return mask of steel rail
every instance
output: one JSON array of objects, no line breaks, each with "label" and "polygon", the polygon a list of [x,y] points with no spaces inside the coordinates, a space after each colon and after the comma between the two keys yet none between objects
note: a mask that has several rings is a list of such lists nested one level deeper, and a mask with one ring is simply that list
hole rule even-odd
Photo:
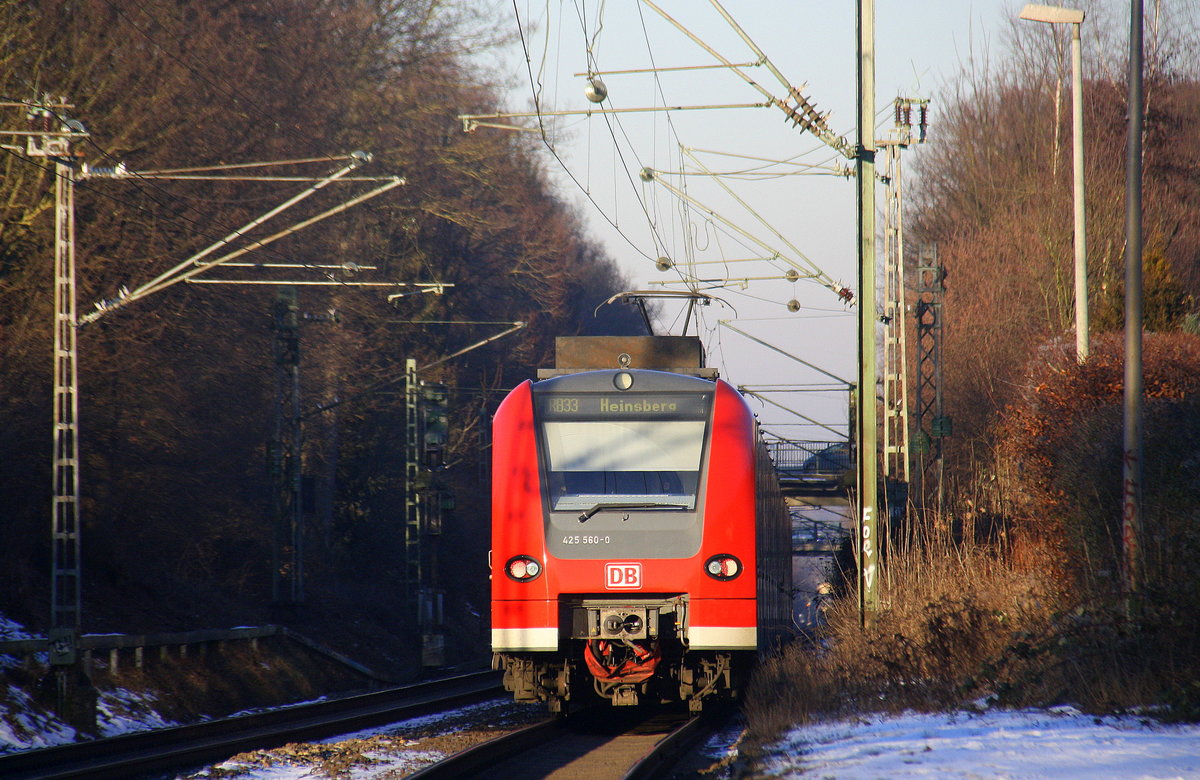
[{"label": "steel rail", "polygon": [[127,778],[147,773],[223,760],[236,753],[254,749],[268,748],[294,741],[319,739],[481,701],[501,693],[499,675],[494,672],[480,672],[332,700],[288,707],[262,713],[221,719],[199,724],[150,731],[0,756],[0,776],[8,780],[50,780],[60,778]]}]

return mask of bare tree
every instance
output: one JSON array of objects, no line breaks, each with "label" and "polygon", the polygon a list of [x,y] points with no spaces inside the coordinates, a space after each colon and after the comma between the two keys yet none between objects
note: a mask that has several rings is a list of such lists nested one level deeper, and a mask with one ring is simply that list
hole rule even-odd
[{"label": "bare tree", "polygon": [[[523,337],[478,350],[435,377],[463,387],[500,388],[547,361],[555,335],[584,328],[595,306],[622,284],[610,261],[582,235],[577,217],[553,194],[529,140],[462,133],[457,114],[498,109],[487,80],[466,55],[497,40],[486,5],[442,0],[264,0],[260,2],[48,0],[35,4],[0,3],[0,84],[9,99],[67,95],[92,134],[82,150],[93,165],[125,162],[134,170],[373,151],[376,171],[403,175],[408,183],[385,198],[251,257],[305,263],[353,262],[376,265],[390,280],[452,282],[452,295],[403,298],[396,307],[360,291],[304,292],[301,301],[308,311],[339,310],[338,323],[303,325],[303,397],[313,403],[358,394],[337,416],[337,521],[321,531],[318,573],[327,584],[353,581],[366,559],[380,564],[379,589],[397,595],[386,570],[397,567],[404,443],[395,394],[362,392],[402,376],[406,357],[427,364],[488,334],[472,327],[422,328],[396,320],[529,321]],[[271,292],[180,285],[81,330],[87,594],[117,594],[88,605],[84,614],[119,629],[121,594],[151,583],[177,596],[179,622],[193,621],[188,588],[265,599],[271,532],[266,457],[273,393]],[[49,415],[52,171],[8,153],[0,187],[0,405],[0,459],[0,520],[7,543],[0,552],[0,590],[25,606],[22,616],[39,623],[46,563],[45,501],[34,485],[49,484],[46,439]],[[82,306],[150,277],[281,199],[280,185],[159,182],[134,178],[79,184],[76,197]],[[482,535],[468,534],[472,554],[483,560]],[[208,611],[237,599],[209,598]]]},{"label": "bare tree", "polygon": [[[947,402],[956,421],[956,439],[985,439],[997,412],[1018,397],[1029,360],[1038,360],[1039,348],[1064,337],[1073,327],[1072,220],[1068,112],[1060,108],[1066,98],[1062,33],[1050,25],[1013,24],[1004,58],[958,76],[941,101],[930,145],[916,163],[918,179],[909,223],[917,242],[936,242],[947,270],[945,361]],[[1187,56],[1197,25],[1195,18],[1168,33],[1165,23],[1158,24],[1148,85],[1145,196],[1147,327],[1157,330],[1180,328],[1200,293],[1198,213],[1200,196],[1187,182],[1198,174],[1195,152],[1200,136],[1191,120],[1200,108],[1195,56]],[[1090,296],[1093,330],[1120,329],[1123,308],[1124,78],[1119,49],[1108,45],[1124,33],[1109,4],[1088,4],[1087,39],[1093,42],[1084,70]],[[1156,19],[1165,20],[1168,12],[1156,5]]]}]

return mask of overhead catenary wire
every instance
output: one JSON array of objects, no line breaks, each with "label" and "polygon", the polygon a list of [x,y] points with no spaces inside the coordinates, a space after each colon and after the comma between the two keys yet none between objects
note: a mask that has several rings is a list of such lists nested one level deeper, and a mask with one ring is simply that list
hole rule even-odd
[{"label": "overhead catenary wire", "polygon": [[[678,171],[658,171],[658,173],[681,176],[704,176],[754,179],[800,175],[833,175],[849,177],[854,175],[853,168],[835,163],[839,158],[835,155],[815,163],[799,162],[798,159],[817,150],[813,150],[785,159],[775,159],[758,156],[690,147],[680,145],[680,152],[694,159],[696,154],[704,154],[755,161],[764,164],[732,171],[690,171],[683,167]],[[774,169],[785,166],[799,170],[782,171]]]},{"label": "overhead catenary wire", "polygon": [[[658,66],[646,21],[640,3],[635,3],[643,39],[650,63],[654,70],[653,77],[655,89],[662,103],[665,107],[668,103],[661,77],[661,72]],[[688,230],[690,223],[690,205],[683,201],[678,201],[678,216],[682,228],[685,259],[688,263],[693,261],[692,245],[689,236]],[[671,113],[665,113],[665,119],[670,134],[674,139],[676,149],[682,144]],[[697,317],[698,323],[703,313],[698,313]],[[656,206],[658,202],[656,198],[654,202]]]},{"label": "overhead catenary wire", "polygon": [[[840,285],[836,285],[831,278],[810,260],[780,231],[772,225],[755,209],[739,196],[727,185],[716,178],[717,183],[740,205],[764,227],[796,254],[801,260],[803,265],[809,272],[809,277],[821,282],[830,289],[840,294]],[[693,153],[684,151],[688,158],[704,172],[711,173]]]},{"label": "overhead catenary wire", "polygon": [[[750,206],[726,188],[733,197],[774,235],[765,241],[754,234],[763,230],[747,231],[720,216],[696,197],[695,180],[702,175],[714,180],[743,178],[747,181],[796,175],[800,172],[819,172],[824,175],[846,176],[849,169],[838,165],[839,159],[850,156],[845,153],[848,147],[836,142],[840,137],[835,137],[832,145],[829,138],[820,139],[826,148],[833,147],[826,155],[807,153],[807,161],[798,156],[784,160],[759,159],[746,166],[714,165],[701,172],[694,171],[700,164],[660,165],[653,168],[657,176],[648,184],[669,185],[684,195],[675,194],[671,208],[678,212],[667,222],[661,204],[668,201],[644,193],[648,186],[630,188],[637,201],[629,204],[646,219],[656,254],[664,248],[673,250],[665,253],[671,264],[659,263],[660,269],[673,271],[682,284],[696,290],[711,282],[713,274],[700,272],[699,267],[739,261],[744,255],[734,245],[745,246],[752,255],[761,251],[766,258],[762,261],[783,269],[790,267],[803,273],[795,277],[784,275],[783,279],[794,281],[804,278],[815,278],[843,301],[852,303],[853,293],[810,260],[794,246],[784,247],[783,233],[775,229]],[[600,113],[614,145],[614,172],[620,189],[628,191],[626,183],[632,181],[631,161],[647,158],[643,150],[635,147],[630,138],[629,126],[620,112]],[[603,19],[598,24],[594,17],[596,6],[577,1],[574,5],[584,33],[584,49],[588,62],[586,74],[619,74],[628,69],[619,66],[605,70],[601,62],[607,52],[600,49],[603,44]],[[615,228],[624,241],[632,245],[631,237],[617,215],[597,203],[598,194],[580,184],[578,174],[572,171],[551,145],[543,125],[544,117],[538,116],[539,131],[558,162],[599,211],[603,219]],[[654,86],[663,106],[670,106],[660,74],[672,69],[661,68],[655,60],[656,48],[648,45],[651,66],[648,70],[654,80]],[[772,105],[786,104],[792,112],[802,111],[792,101],[806,101],[798,90],[794,90],[776,69],[775,73],[787,91],[787,98],[782,92]],[[846,312],[812,307],[805,307],[793,315],[776,319],[847,317]],[[729,294],[782,307],[798,305],[795,300],[786,302],[740,290],[731,290]],[[683,155],[676,118],[669,112],[663,115],[676,144],[673,154]],[[737,74],[749,83],[747,68],[760,66],[758,62],[751,64],[726,59],[718,67],[741,66],[741,73]],[[719,255],[729,255],[729,260],[706,259],[696,248],[706,246],[708,253],[717,248]],[[818,115],[819,122],[803,128],[819,136],[824,117]],[[530,83],[536,96],[543,87],[540,76],[535,80],[531,73]],[[667,228],[672,225],[683,225],[682,242]],[[718,326],[712,326],[714,341],[720,343],[723,339]],[[658,262],[647,250],[638,249],[638,256]],[[767,242],[780,244],[784,251],[779,253]],[[717,154],[708,149],[697,149],[696,154]],[[752,273],[737,281],[752,281],[757,275]],[[652,2],[645,5],[667,18]],[[533,61],[523,40],[527,63]],[[617,165],[624,166],[624,176],[616,171]],[[641,4],[636,4],[640,19],[643,13]],[[657,146],[650,156],[660,156]],[[763,281],[780,278],[764,275]],[[701,309],[697,314],[698,319],[706,317]],[[696,42],[703,45],[695,35],[688,35]],[[702,333],[709,327],[701,322]],[[714,54],[717,60],[722,62],[721,54]],[[681,28],[679,24],[668,18],[669,22]],[[749,37],[740,31],[743,41]],[[811,268],[803,266],[804,262],[811,263]],[[751,154],[741,157],[750,161]],[[736,31],[740,29],[728,19]],[[694,186],[687,187],[689,178]],[[589,151],[589,165],[593,159]],[[539,96],[538,109],[542,108]]]},{"label": "overhead catenary wire", "polygon": [[639,254],[648,259],[653,259],[637,243],[623,231],[620,227],[596,201],[589,189],[583,186],[574,173],[561,157],[547,135],[544,121],[540,112],[540,102],[541,88],[538,86],[540,82],[534,79],[528,46],[516,0],[512,0],[519,38],[525,58],[526,68],[531,87],[534,93],[534,104],[538,110],[538,131],[543,144],[575,185],[596,208],[605,221],[625,240],[627,244]]},{"label": "overhead catenary wire", "polygon": [[[317,406],[298,416],[302,421],[352,402],[405,381],[407,375],[402,374],[375,382],[359,391]],[[509,326],[501,332],[494,334],[422,366],[417,367],[416,372],[420,373],[449,361],[466,353],[489,344],[526,327],[528,323],[520,321],[494,323]],[[442,324],[466,324],[444,321],[438,321]]]},{"label": "overhead catenary wire", "polygon": [[[75,188],[96,195],[140,212],[149,212],[144,205],[134,203],[104,189],[88,186],[85,182],[90,178],[101,177],[133,182],[147,181],[150,188],[173,200],[179,199],[180,194],[165,189],[154,180],[172,178],[166,170],[153,172],[157,175],[143,176],[141,172],[127,169],[122,161],[102,146],[88,133],[82,137],[104,157],[116,163],[110,171],[93,166],[89,169],[85,162],[81,167],[81,175],[72,178]],[[209,170],[219,170],[225,168],[239,168],[260,167],[344,160],[348,156],[343,154],[315,158],[210,166],[204,166]],[[171,218],[189,224],[198,235],[211,234],[212,224],[216,222],[218,228],[232,229],[209,217],[205,224],[182,213],[174,213]],[[56,177],[62,175],[55,169],[5,147],[6,151]],[[49,110],[64,127],[69,120],[39,102],[7,98],[17,104]],[[145,188],[134,186],[141,195],[167,212],[174,211],[168,203],[150,194]],[[253,248],[249,251],[261,251],[280,260],[289,259],[288,256],[265,249],[265,245]],[[348,177],[352,181],[386,181],[397,177]],[[321,177],[308,176],[276,180],[303,182],[318,181]],[[260,181],[267,177],[254,177]]]},{"label": "overhead catenary wire", "polygon": [[[585,55],[588,65],[587,70],[582,73],[614,73],[647,71],[652,73],[655,81],[655,87],[664,104],[668,104],[659,75],[660,71],[671,69],[660,68],[654,58],[654,48],[647,43],[651,65],[650,69],[617,69],[605,70],[599,65],[598,44],[603,26],[603,18],[597,18],[596,25],[592,27],[586,4],[576,2],[574,6],[585,41]],[[652,3],[645,3],[670,23],[679,29],[695,42],[710,52],[722,64],[718,66],[699,66],[703,67],[720,67],[735,70],[738,66],[747,67],[755,67],[766,63],[781,84],[788,86],[790,94],[798,101],[802,100],[797,91],[791,89],[788,82],[757,46],[717,3],[713,3],[742,39],[761,58],[753,63],[736,63],[718,54],[680,24],[665,14]],[[681,210],[682,221],[687,239],[682,246],[682,250],[670,254],[677,256],[672,269],[678,274],[681,284],[694,285],[708,283],[702,275],[688,272],[684,269],[696,260],[694,253],[694,235],[688,225],[690,220],[689,216],[696,203],[685,198],[678,198],[677,202]],[[607,114],[597,111],[604,116],[606,125],[613,140],[616,156],[623,166],[626,180],[633,180],[625,150],[633,146],[619,117],[615,113]],[[661,234],[662,221],[654,216],[658,209],[651,210],[651,206],[641,198],[637,188],[633,186],[632,191],[650,228],[650,234],[655,244],[656,253],[667,245],[666,237]],[[596,203],[593,193],[579,184],[578,180],[555,151],[555,156],[577,185],[584,190],[588,197],[600,210],[606,221],[616,229],[626,242],[632,243],[630,238],[618,225],[615,219]],[[818,268],[805,268],[806,276],[815,277],[825,276],[821,281],[830,289],[834,291],[844,300],[848,300],[853,295],[845,287],[831,279]],[[535,101],[540,101],[540,91],[543,87],[541,76],[545,66],[546,58],[543,52],[542,67],[536,80],[530,71],[530,82],[535,94]],[[518,17],[518,24],[522,37],[522,47],[526,54],[527,63],[532,62],[524,38],[524,29],[520,22],[520,13],[514,0],[514,9]],[[543,134],[543,142],[550,146],[542,125],[544,112],[539,103],[537,107],[539,112],[538,116],[539,126]],[[668,125],[677,141],[677,148],[681,148],[683,144],[678,144],[678,135],[669,112],[666,116]],[[642,13],[641,3],[637,5],[639,18],[643,20],[643,37],[649,38]],[[704,224],[711,224],[715,221],[719,221],[719,217],[709,209],[710,218]],[[737,240],[759,241],[742,230],[743,236]],[[792,166],[804,170],[814,169],[800,163],[792,162]],[[681,177],[681,185],[675,189],[686,192],[686,180]],[[832,173],[844,175],[845,169],[830,167]],[[639,249],[639,255],[647,259],[652,259],[646,251]],[[743,70],[739,75],[749,83],[753,82],[747,78]],[[775,161],[775,165],[782,166],[786,164],[781,161]],[[797,254],[807,261],[797,249]],[[680,173],[692,174],[681,169]],[[737,233],[736,226],[729,226]],[[827,144],[829,139],[820,139]],[[603,4],[599,12],[603,14]],[[770,97],[765,91],[764,95]],[[549,13],[549,5],[546,12]],[[763,170],[768,166],[762,166]],[[659,183],[663,183],[660,177]],[[778,231],[772,231],[779,235]]]},{"label": "overhead catenary wire", "polygon": [[716,0],[709,1],[751,49],[760,56],[771,71],[789,93],[789,98],[796,100],[800,108],[799,112],[784,99],[780,99],[685,27],[650,0],[640,0],[703,49],[767,98],[768,102],[784,111],[797,125],[810,132],[847,158],[853,158],[856,152],[846,139],[833,133],[828,127],[823,116],[816,113],[815,108],[804,97],[801,91],[793,86],[774,66],[766,56]]},{"label": "overhead catenary wire", "polygon": [[[87,180],[72,179],[75,188],[116,204],[128,207],[138,212],[151,213],[147,207],[133,203],[101,188],[94,187],[87,184]],[[7,153],[34,167],[38,168],[52,177],[57,178],[63,176],[55,168],[16,152],[4,146],[0,146]],[[199,223],[195,220],[177,213],[174,218],[192,225],[198,234],[203,235],[209,232],[210,227]],[[282,254],[265,247],[257,247],[249,250],[282,260],[290,259],[290,255]],[[142,189],[141,194],[164,209],[168,209],[167,204],[154,198]],[[305,181],[312,181],[311,177]],[[310,263],[305,266],[312,267]]]},{"label": "overhead catenary wire", "polygon": [[[76,189],[141,212],[147,212],[146,207],[129,201],[103,189],[92,187],[86,184],[86,179],[74,178],[73,183]],[[53,177],[61,176],[57,169],[39,162],[7,146],[3,146],[5,151],[30,165],[39,168]],[[41,108],[51,111],[58,120],[65,125],[68,119],[40,103],[12,98],[1,98],[24,106]],[[104,157],[114,161],[120,168],[120,161],[98,143],[88,134],[83,138]],[[172,218],[187,223],[202,234],[210,228],[183,214],[174,214]],[[138,193],[166,211],[172,210],[166,201],[157,199],[144,188],[137,187]],[[178,194],[169,192],[157,184],[151,183],[151,188],[170,198],[177,198]],[[131,171],[121,178],[126,181],[139,179],[137,173]]]},{"label": "overhead catenary wire", "polygon": [[751,391],[740,385],[739,390],[745,395],[751,396],[763,402],[790,413],[798,417],[812,425],[828,431],[836,435],[844,438],[848,438],[848,433],[843,433],[829,425],[821,422],[771,399],[759,392]]}]

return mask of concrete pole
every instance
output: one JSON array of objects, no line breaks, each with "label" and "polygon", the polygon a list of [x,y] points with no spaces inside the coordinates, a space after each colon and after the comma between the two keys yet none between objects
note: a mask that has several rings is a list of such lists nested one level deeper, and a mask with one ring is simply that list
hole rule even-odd
[{"label": "concrete pole", "polygon": [[857,478],[859,505],[861,618],[865,625],[879,608],[878,577],[880,541],[878,537],[877,512],[877,421],[875,335],[876,331],[875,228],[875,191],[874,10],[874,0],[858,0],[858,133],[857,156],[858,206],[858,331],[859,365],[856,440],[858,445]]},{"label": "concrete pole", "polygon": [[1081,41],[1080,39],[1081,23],[1070,24],[1071,30],[1073,129],[1074,252],[1076,342],[1078,363],[1084,364],[1089,357],[1088,268],[1087,262],[1083,132]]},{"label": "concrete pole", "polygon": [[1131,16],[1129,46],[1126,223],[1127,244],[1125,255],[1126,288],[1125,299],[1124,445],[1123,470],[1123,521],[1122,526],[1123,584],[1127,594],[1135,594],[1139,588],[1139,539],[1142,509],[1143,451],[1143,372],[1142,359],[1143,289],[1142,266],[1142,144],[1143,104],[1143,0],[1131,0]]}]

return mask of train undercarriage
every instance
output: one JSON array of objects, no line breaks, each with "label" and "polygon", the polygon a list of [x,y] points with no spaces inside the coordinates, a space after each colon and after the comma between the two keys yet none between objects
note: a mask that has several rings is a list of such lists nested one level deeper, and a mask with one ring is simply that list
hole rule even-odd
[{"label": "train undercarriage", "polygon": [[[700,713],[706,700],[726,700],[737,696],[736,652],[706,652],[688,654],[671,662],[660,661],[651,675],[643,676],[639,673],[606,679],[595,675],[579,658],[547,653],[523,653],[497,654],[493,656],[493,668],[504,670],[504,687],[513,694],[516,701],[546,703],[550,712],[564,713],[572,701],[577,702],[589,695],[608,700],[613,706],[631,706],[644,703],[686,702],[690,711]],[[631,659],[645,652],[646,648],[623,648]]]},{"label": "train undercarriage", "polygon": [[560,639],[560,652],[497,653],[493,657],[493,668],[504,671],[504,685],[517,701],[545,702],[551,712],[564,713],[571,703],[583,701],[592,696],[609,702],[615,706],[631,706],[646,703],[685,702],[691,712],[701,712],[706,701],[735,698],[754,654],[747,651],[688,651],[679,626],[686,602],[682,597],[660,601],[632,603],[582,599],[564,602],[563,615],[572,632]]}]

